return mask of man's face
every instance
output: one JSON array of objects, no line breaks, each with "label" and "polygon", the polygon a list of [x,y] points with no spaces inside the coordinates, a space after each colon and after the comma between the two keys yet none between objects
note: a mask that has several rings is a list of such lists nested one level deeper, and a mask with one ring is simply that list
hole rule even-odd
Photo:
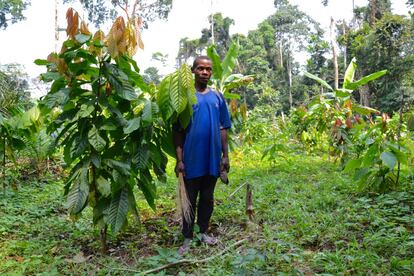
[{"label": "man's face", "polygon": [[212,74],[212,63],[210,60],[206,59],[200,59],[198,60],[197,60],[195,68],[193,68],[193,72],[195,76],[195,82],[198,83],[207,84]]}]

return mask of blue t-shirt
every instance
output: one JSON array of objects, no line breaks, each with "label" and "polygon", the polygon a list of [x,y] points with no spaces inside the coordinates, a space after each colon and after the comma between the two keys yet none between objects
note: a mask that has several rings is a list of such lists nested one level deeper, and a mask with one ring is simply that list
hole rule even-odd
[{"label": "blue t-shirt", "polygon": [[219,173],[219,168],[222,152],[221,138],[220,129],[226,129],[231,127],[231,123],[227,106],[222,94],[211,89],[205,94],[196,92],[198,103],[192,106],[194,112],[190,123],[186,130],[183,155],[186,179],[190,179],[203,176],[210,175],[218,177]]}]

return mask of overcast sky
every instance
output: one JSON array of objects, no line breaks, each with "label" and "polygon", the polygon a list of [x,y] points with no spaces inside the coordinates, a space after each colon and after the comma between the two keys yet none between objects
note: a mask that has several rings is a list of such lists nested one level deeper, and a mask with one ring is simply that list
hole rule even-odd
[{"label": "overcast sky", "polygon": [[[143,31],[143,40],[145,44],[145,50],[140,52],[134,57],[141,69],[145,69],[152,64],[151,59],[152,53],[159,52],[169,55],[167,71],[172,70],[178,50],[178,43],[181,38],[187,37],[191,39],[200,37],[202,28],[208,27],[208,17],[211,12],[220,12],[225,16],[232,18],[236,23],[230,27],[231,34],[238,33],[247,34],[249,30],[255,29],[259,23],[275,11],[273,4],[274,0],[173,0],[173,8],[167,21],[155,22],[151,24],[149,29]],[[10,26],[5,30],[0,30],[0,64],[17,62],[24,65],[30,76],[34,77],[43,72],[45,67],[35,66],[33,61],[38,58],[44,58],[55,49],[54,32],[54,0],[33,0],[25,13],[27,20]],[[321,23],[323,28],[328,29],[331,15],[336,20],[344,18],[349,20],[352,16],[352,0],[330,0],[328,8],[321,5],[321,0],[291,0],[292,4],[300,5],[299,8]],[[408,13],[404,0],[393,0],[393,11],[402,14]],[[60,27],[66,28],[65,15],[68,6],[62,6],[59,12]],[[365,5],[368,1],[360,0],[355,0],[355,6]],[[61,41],[66,37],[66,32],[60,32]],[[104,29],[105,34],[109,31]],[[81,11],[78,6],[77,11]]]}]

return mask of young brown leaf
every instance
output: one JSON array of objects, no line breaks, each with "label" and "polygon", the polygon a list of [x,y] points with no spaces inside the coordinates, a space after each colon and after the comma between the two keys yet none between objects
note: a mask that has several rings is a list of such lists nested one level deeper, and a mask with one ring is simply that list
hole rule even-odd
[{"label": "young brown leaf", "polygon": [[101,57],[102,55],[102,49],[103,48],[94,46],[94,43],[97,43],[97,41],[101,41],[101,43],[103,43],[105,38],[105,34],[100,30],[99,30],[94,34],[93,38],[93,42],[95,42],[91,44],[89,48],[92,54],[96,55],[97,57]]},{"label": "young brown leaf", "polygon": [[125,29],[125,23],[124,18],[120,16],[115,20],[107,37],[106,42],[108,49],[108,51],[112,57],[116,57],[120,54],[124,53],[126,50],[126,44],[123,40],[124,33]]},{"label": "young brown leaf", "polygon": [[67,11],[66,15],[67,23],[67,27],[66,32],[69,37],[70,35],[73,24],[73,9],[71,8],[70,7]]},{"label": "young brown leaf", "polygon": [[81,24],[80,29],[81,34],[90,35],[91,35],[91,33],[88,28],[86,22],[82,20]]},{"label": "young brown leaf", "polygon": [[141,37],[141,29],[143,22],[141,17],[139,17],[134,21],[135,25],[134,27],[135,29],[135,34],[137,43],[139,48],[142,48],[140,49],[144,50],[144,44]]},{"label": "young brown leaf", "polygon": [[137,49],[137,45],[136,32],[134,29],[134,26],[130,23],[132,22],[128,22],[127,27],[125,30],[124,34],[124,38],[127,44],[127,52],[130,57],[131,57],[136,54]]}]

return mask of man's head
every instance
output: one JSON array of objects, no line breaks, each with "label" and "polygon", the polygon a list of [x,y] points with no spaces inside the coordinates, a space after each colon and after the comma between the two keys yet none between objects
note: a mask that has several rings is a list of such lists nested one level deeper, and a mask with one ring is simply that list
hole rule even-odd
[{"label": "man's head", "polygon": [[207,56],[198,56],[194,61],[192,68],[192,72],[194,73],[195,77],[195,81],[196,85],[200,85],[205,86],[207,85],[210,78],[211,78],[212,72],[212,60]]}]

